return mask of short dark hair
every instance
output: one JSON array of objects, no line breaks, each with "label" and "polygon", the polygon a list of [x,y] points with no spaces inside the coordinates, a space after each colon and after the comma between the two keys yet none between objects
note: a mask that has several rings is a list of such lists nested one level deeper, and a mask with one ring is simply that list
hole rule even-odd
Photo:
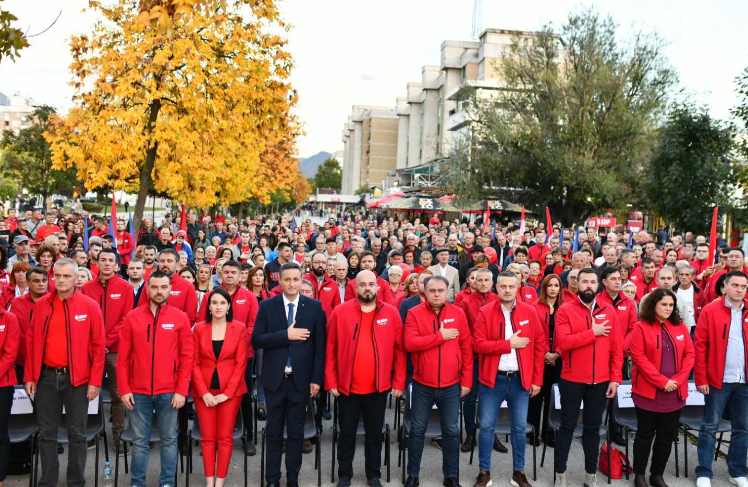
[{"label": "short dark hair", "polygon": [[619,258],[622,259],[626,256],[630,254],[635,254],[635,252],[631,249],[623,249],[620,254]]},{"label": "short dark hair", "polygon": [[643,268],[645,265],[650,264],[656,265],[653,259],[649,258],[650,257],[646,257],[641,260],[641,267]]},{"label": "short dark hair", "polygon": [[168,279],[171,284],[171,276],[168,274],[160,270],[154,270],[149,276],[148,280],[149,284],[151,280],[154,279],[160,278],[164,278]]},{"label": "short dark hair", "polygon": [[748,278],[743,272],[739,271],[732,271],[725,274],[725,278],[724,285],[728,285],[730,280],[734,277],[737,277]]},{"label": "short dark hair", "polygon": [[528,252],[525,248],[520,246],[520,247],[515,250],[514,253],[515,256],[519,254],[523,254],[526,256],[528,256]]},{"label": "short dark hair", "polygon": [[580,268],[578,275],[578,279],[581,280],[581,276],[584,274],[591,274],[596,276],[597,278],[597,274],[596,272],[593,268],[589,267],[581,269]]},{"label": "short dark hair", "polygon": [[615,266],[606,266],[601,272],[599,277],[601,281],[608,278],[611,274],[615,273],[620,272],[619,269]]},{"label": "short dark hair", "polygon": [[281,251],[285,248],[288,247],[288,248],[292,248],[292,247],[288,242],[282,241],[277,245],[276,250],[280,252]]},{"label": "short dark hair", "polygon": [[171,254],[172,255],[173,255],[176,261],[179,262],[180,258],[178,253],[175,248],[169,247],[165,248],[159,252],[158,256]]},{"label": "short dark hair", "polygon": [[745,254],[744,250],[740,247],[733,247],[728,249],[728,253],[733,251],[737,251],[741,253],[744,257],[745,255]]},{"label": "short dark hair", "polygon": [[113,248],[102,248],[102,249],[99,254],[99,258],[101,258],[101,255],[108,254],[113,254],[118,265],[119,263],[120,265],[120,256],[118,252]]},{"label": "short dark hair", "polygon": [[155,246],[151,245],[146,245],[143,250],[152,250],[157,253],[158,253],[158,249]]},{"label": "short dark hair", "polygon": [[361,252],[359,256],[359,263],[364,257],[369,256],[371,256],[376,262],[376,257],[373,252],[369,251],[370,250],[366,250],[362,252]]},{"label": "short dark hair", "polygon": [[237,261],[233,260],[229,260],[225,262],[224,261],[223,268],[229,267],[233,267],[236,268],[240,273],[241,269],[241,266]]},{"label": "short dark hair", "polygon": [[39,267],[33,267],[26,271],[26,277],[27,281],[30,281],[33,274],[38,274],[44,277],[43,281],[44,280],[48,280],[48,272],[43,269]]},{"label": "short dark hair", "polygon": [[438,281],[444,283],[447,288],[449,288],[449,281],[444,277],[440,275],[433,275],[425,279],[424,284],[424,289],[428,286],[430,282],[434,281]]},{"label": "short dark hair", "polygon": [[229,307],[227,311],[226,318],[227,322],[233,320],[233,310],[231,297],[229,293],[225,289],[219,288],[214,288],[207,297],[208,301],[207,302],[206,308],[205,323],[212,323],[212,313],[210,309],[210,300],[213,296],[217,294],[221,296],[228,301]]},{"label": "short dark hair", "polygon": [[294,261],[290,261],[285,263],[281,266],[279,270],[279,275],[281,279],[283,275],[286,271],[291,270],[298,270],[301,274],[302,272],[301,268],[297,262]]},{"label": "short dark hair", "polygon": [[670,290],[659,288],[657,288],[647,295],[646,299],[642,301],[639,317],[640,321],[646,322],[650,324],[654,324],[656,320],[656,315],[655,310],[656,306],[664,297],[669,296],[673,299],[674,306],[672,314],[670,316],[669,321],[674,325],[678,325],[682,322],[677,305],[677,296]]}]

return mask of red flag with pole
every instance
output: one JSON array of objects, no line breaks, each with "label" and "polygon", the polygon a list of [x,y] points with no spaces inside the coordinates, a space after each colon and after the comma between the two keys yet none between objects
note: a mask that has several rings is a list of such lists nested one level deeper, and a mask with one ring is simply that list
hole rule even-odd
[{"label": "red flag with pole", "polygon": [[546,234],[547,236],[546,243],[550,241],[550,238],[553,234],[553,230],[551,216],[548,206],[546,206],[546,216],[547,220],[546,227]]},{"label": "red flag with pole", "polygon": [[520,235],[524,241],[524,235],[526,227],[525,210],[525,208],[523,204],[522,208],[520,224]]},{"label": "red flag with pole", "polygon": [[484,213],[483,230],[482,234],[483,233],[485,235],[487,229],[488,223],[490,219],[490,212],[487,208]]},{"label": "red flag with pole", "polygon": [[709,264],[710,266],[714,264],[715,257],[717,248],[717,236],[718,214],[718,207],[715,207],[714,210],[709,243],[709,250],[710,260]]},{"label": "red flag with pole", "polygon": [[182,231],[187,231],[186,212],[186,204],[182,204],[181,213],[180,223],[180,227],[179,230]]},{"label": "red flag with pole", "polygon": [[113,191],[112,196],[112,202],[109,228],[107,233],[111,235],[113,239],[113,247],[115,248],[117,247],[117,243],[116,228],[117,224],[116,203],[115,194]]}]

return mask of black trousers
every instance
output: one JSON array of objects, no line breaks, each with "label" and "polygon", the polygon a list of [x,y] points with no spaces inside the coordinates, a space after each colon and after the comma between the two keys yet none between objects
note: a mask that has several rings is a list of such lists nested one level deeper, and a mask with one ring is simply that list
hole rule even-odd
[{"label": "black trousers", "polygon": [[254,357],[248,359],[245,371],[245,381],[248,392],[243,395],[241,405],[242,415],[244,420],[245,430],[248,436],[251,436],[253,432],[253,413],[254,415],[253,406],[253,377],[252,377],[254,370]]},{"label": "black trousers", "polygon": [[667,465],[671,451],[673,442],[676,437],[681,410],[666,413],[652,412],[636,407],[636,411],[638,427],[633,444],[633,468],[635,474],[645,475],[650,453],[652,450],[652,461],[650,469],[651,475],[662,476]]},{"label": "black trousers", "polygon": [[598,466],[598,451],[600,441],[599,430],[607,403],[606,393],[608,386],[608,382],[592,384],[577,383],[559,379],[559,390],[561,397],[561,403],[560,428],[557,435],[554,453],[554,460],[556,473],[566,473],[567,461],[569,452],[573,438],[573,433],[578,421],[581,404],[584,400],[583,419],[583,434],[582,441],[585,458],[585,473],[596,473]]},{"label": "black trousers", "polygon": [[14,390],[14,386],[0,387],[0,481],[5,481],[10,451],[10,440],[8,432],[9,420],[13,402]]},{"label": "black trousers", "polygon": [[354,458],[356,443],[356,434],[360,419],[363,415],[363,422],[365,433],[365,472],[367,479],[380,478],[381,474],[382,427],[384,419],[388,392],[361,395],[352,393],[347,396],[342,394],[337,398],[339,423],[338,448],[337,456],[339,465],[338,472],[339,478],[352,479],[353,475],[352,463]]},{"label": "black trousers", "polygon": [[[556,384],[559,380],[562,367],[560,357],[556,362],[555,366],[545,364],[544,371],[543,385],[540,393],[534,397],[530,398],[528,406],[527,422],[533,425],[536,435],[545,440],[547,439],[547,429],[550,401],[550,396],[553,384]],[[542,414],[542,426],[541,423],[541,412]]]},{"label": "black trousers", "polygon": [[267,453],[266,458],[266,482],[271,483],[278,483],[280,479],[280,472],[282,453],[281,447],[283,436],[284,426],[287,430],[287,439],[285,459],[287,481],[297,481],[302,461],[302,448],[306,409],[309,398],[309,387],[301,391],[297,390],[292,377],[283,378],[277,391],[265,390],[267,411],[266,430]]}]

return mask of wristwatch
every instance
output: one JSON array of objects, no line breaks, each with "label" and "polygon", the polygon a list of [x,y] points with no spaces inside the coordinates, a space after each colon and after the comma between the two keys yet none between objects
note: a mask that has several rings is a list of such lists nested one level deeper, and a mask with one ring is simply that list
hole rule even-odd
[{"label": "wristwatch", "polygon": [[612,381],[609,383],[616,385],[614,386],[619,387],[620,385],[620,383],[616,382],[612,382]]}]

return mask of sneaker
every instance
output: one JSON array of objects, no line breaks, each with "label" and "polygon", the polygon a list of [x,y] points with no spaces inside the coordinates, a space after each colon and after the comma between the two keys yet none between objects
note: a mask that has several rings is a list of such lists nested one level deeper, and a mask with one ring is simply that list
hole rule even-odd
[{"label": "sneaker", "polygon": [[493,483],[490,476],[490,472],[484,471],[480,471],[475,483],[473,487],[490,487]]},{"label": "sneaker", "polygon": [[[696,487],[711,487],[711,479],[710,479],[706,477],[698,477],[696,483]],[[732,477],[731,480],[732,482]]]},{"label": "sneaker", "polygon": [[565,471],[564,473],[556,473],[556,479],[554,485],[556,487],[567,487],[567,479]]},{"label": "sneaker", "polygon": [[382,487],[382,484],[380,478],[376,477],[376,478],[367,479],[367,486],[372,487]]},{"label": "sneaker", "polygon": [[738,486],[739,487],[748,487],[748,478],[746,477],[742,477],[732,478],[731,476],[730,481],[731,483]]},{"label": "sneaker", "polygon": [[514,471],[510,484],[515,487],[532,487],[528,481],[524,471]]},{"label": "sneaker", "polygon": [[584,487],[598,487],[597,479],[596,474],[594,474],[586,473],[585,476]]},{"label": "sneaker", "polygon": [[465,440],[461,446],[461,451],[467,453],[465,452],[470,452],[477,444],[476,438],[475,434],[468,434],[465,439]]},{"label": "sneaker", "polygon": [[350,487],[351,485],[351,480],[347,478],[343,477],[341,477],[338,482],[337,485],[337,487]]}]

